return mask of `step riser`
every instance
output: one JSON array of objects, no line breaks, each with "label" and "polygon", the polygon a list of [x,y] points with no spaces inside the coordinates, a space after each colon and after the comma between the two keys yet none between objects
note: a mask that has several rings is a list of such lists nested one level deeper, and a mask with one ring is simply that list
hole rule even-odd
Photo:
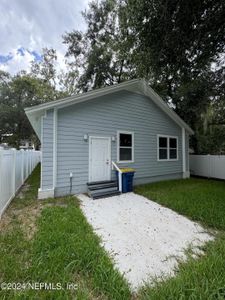
[{"label": "step riser", "polygon": [[87,187],[88,195],[93,199],[97,199],[115,196],[115,195],[119,195],[120,193],[118,190],[118,185],[117,181],[113,180],[108,180],[110,181],[92,182],[87,183]]},{"label": "step riser", "polygon": [[118,187],[115,187],[111,188],[107,188],[95,190],[89,190],[88,188],[88,193],[90,193],[92,195],[97,194],[95,193],[106,192],[111,192],[118,191]]},{"label": "step riser", "polygon": [[91,186],[100,185],[108,184],[117,183],[117,181],[113,180],[109,180],[107,181],[103,181],[95,182],[91,182],[87,183],[87,186]]},{"label": "step riser", "polygon": [[115,194],[110,194],[102,196],[96,196],[92,197],[94,201],[95,200],[103,198],[107,198],[111,197],[122,194],[119,192]]},{"label": "step riser", "polygon": [[96,190],[99,190],[109,188],[114,188],[119,186],[116,184],[106,184],[104,185],[98,185],[88,186],[88,188],[90,191],[94,190],[92,191]]}]

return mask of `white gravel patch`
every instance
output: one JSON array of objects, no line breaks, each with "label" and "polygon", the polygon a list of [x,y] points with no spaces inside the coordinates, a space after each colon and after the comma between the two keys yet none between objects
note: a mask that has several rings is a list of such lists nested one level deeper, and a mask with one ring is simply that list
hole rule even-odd
[{"label": "white gravel patch", "polygon": [[143,197],[133,193],[120,194],[121,195],[103,199],[93,200],[84,195],[77,195],[81,202],[81,207],[88,221],[92,226],[97,234],[101,237],[103,246],[113,259],[116,266],[125,277],[131,286],[132,290],[136,290],[146,283],[152,284],[154,278],[160,278],[174,275],[174,271],[178,264],[177,259],[185,260],[184,250],[191,246],[195,253],[200,250],[197,248],[206,242],[213,239],[200,225],[173,211]]}]

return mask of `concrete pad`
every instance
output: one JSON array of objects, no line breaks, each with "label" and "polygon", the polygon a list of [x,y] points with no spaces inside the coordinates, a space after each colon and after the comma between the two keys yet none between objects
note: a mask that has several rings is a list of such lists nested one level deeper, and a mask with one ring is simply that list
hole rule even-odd
[{"label": "concrete pad", "polygon": [[125,277],[134,291],[146,283],[152,283],[154,278],[160,278],[174,275],[174,271],[178,264],[177,259],[185,260],[186,256],[184,252],[191,246],[197,254],[198,248],[206,242],[213,239],[200,225],[173,211],[143,197],[134,193],[127,193],[121,195],[103,199],[93,200],[84,195],[77,195],[81,202],[81,208],[88,221],[92,226],[94,230],[101,238],[103,246],[113,259],[116,266]]}]

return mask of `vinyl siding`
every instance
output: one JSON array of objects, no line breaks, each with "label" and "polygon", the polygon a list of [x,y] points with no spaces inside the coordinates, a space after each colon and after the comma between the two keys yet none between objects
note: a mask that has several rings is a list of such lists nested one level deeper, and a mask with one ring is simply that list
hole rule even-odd
[{"label": "vinyl siding", "polygon": [[[56,195],[61,195],[69,193],[70,186],[69,175],[71,171],[73,174],[73,193],[85,192],[88,180],[89,142],[83,140],[84,134],[98,136],[117,137],[117,130],[134,132],[134,162],[130,163],[120,164],[120,166],[127,166],[135,168],[135,183],[139,184],[163,179],[180,178],[182,175],[182,161],[181,128],[152,102],[150,99],[140,94],[124,91],[116,93],[64,108],[58,110],[57,145],[57,170]],[[157,161],[157,134],[178,136],[178,161]],[[52,159],[51,154],[53,141],[52,136],[53,113],[51,111],[45,123],[44,130],[46,130],[43,149],[45,153],[43,163],[47,164],[44,168],[43,184],[46,179],[45,186],[52,186]],[[111,146],[112,161],[117,161],[117,141],[112,141]],[[116,173],[112,170],[112,179]],[[46,141],[48,146],[44,145]],[[50,175],[47,176],[48,171]]]},{"label": "vinyl siding", "polygon": [[43,190],[46,189],[52,189],[53,187],[53,110],[49,110],[51,111],[47,111],[46,116],[43,117],[43,123],[42,121],[43,126],[42,133],[43,131],[42,142],[42,166],[41,164],[42,179],[41,186]]}]

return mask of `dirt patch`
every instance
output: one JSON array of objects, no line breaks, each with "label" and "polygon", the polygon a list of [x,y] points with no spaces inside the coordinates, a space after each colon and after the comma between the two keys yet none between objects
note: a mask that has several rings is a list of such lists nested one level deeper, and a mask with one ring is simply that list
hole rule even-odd
[{"label": "dirt patch", "polygon": [[18,214],[17,215],[18,219],[21,224],[21,227],[25,235],[28,240],[32,239],[37,229],[36,222],[36,221],[40,216],[43,209],[48,206],[52,206],[52,204],[45,204],[37,203],[37,205],[33,206],[29,206],[23,209],[21,209],[17,212]]},{"label": "dirt patch", "polygon": [[32,239],[33,236],[36,231],[36,222],[37,218],[41,215],[41,211],[46,207],[48,206],[52,206],[52,204],[50,203],[44,203],[38,202],[36,203],[28,206],[21,209],[18,209],[12,206],[8,208],[8,209],[2,217],[1,221],[0,222],[0,230],[1,232],[8,231],[12,230],[14,225],[15,225],[15,222],[19,221],[22,231],[24,232],[25,236],[28,240]]},{"label": "dirt patch", "polygon": [[26,192],[30,189],[30,185],[26,183],[25,183],[20,190],[17,196],[17,198],[22,199],[24,198]]},{"label": "dirt patch", "polygon": [[11,226],[10,225],[12,221],[12,217],[10,216],[6,213],[4,213],[0,221],[0,230],[1,232],[6,231],[7,228],[9,230]]},{"label": "dirt patch", "polygon": [[[11,231],[18,222],[23,232],[24,232],[25,238],[29,240],[32,239],[37,229],[37,220],[40,216],[42,211],[44,208],[54,206],[67,207],[67,203],[66,203],[59,199],[54,199],[54,202],[51,198],[49,201],[50,202],[34,200],[26,206],[21,208],[16,205],[12,202],[3,215],[0,221],[0,230],[2,233]],[[20,193],[14,201],[19,201],[24,193],[23,188]],[[26,189],[30,189],[28,185],[23,187]]]}]

